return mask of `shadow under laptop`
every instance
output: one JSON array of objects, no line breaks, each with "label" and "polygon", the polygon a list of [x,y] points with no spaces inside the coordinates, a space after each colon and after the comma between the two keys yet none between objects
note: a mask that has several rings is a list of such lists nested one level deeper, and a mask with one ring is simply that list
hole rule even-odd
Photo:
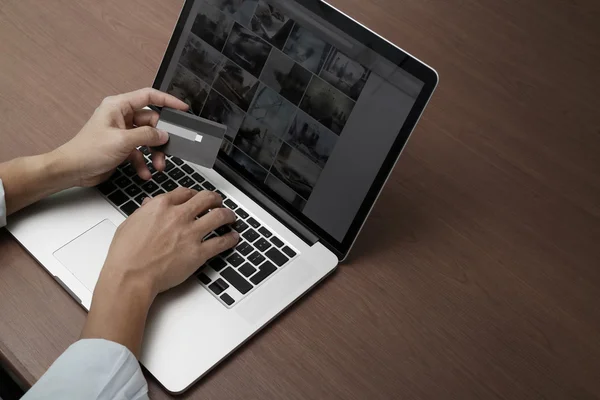
[{"label": "shadow under laptop", "polygon": [[388,184],[379,198],[371,214],[367,220],[354,246],[345,262],[341,266],[353,266],[363,258],[400,249],[403,245],[416,242],[420,234],[426,227],[426,220],[421,213],[420,207],[402,193],[397,186]]}]

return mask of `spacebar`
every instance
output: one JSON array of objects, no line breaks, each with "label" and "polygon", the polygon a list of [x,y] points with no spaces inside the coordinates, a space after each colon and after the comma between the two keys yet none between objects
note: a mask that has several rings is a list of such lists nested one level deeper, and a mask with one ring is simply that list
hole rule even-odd
[{"label": "spacebar", "polygon": [[237,289],[240,293],[245,294],[251,290],[253,286],[230,266],[221,272],[221,276],[228,282]]}]

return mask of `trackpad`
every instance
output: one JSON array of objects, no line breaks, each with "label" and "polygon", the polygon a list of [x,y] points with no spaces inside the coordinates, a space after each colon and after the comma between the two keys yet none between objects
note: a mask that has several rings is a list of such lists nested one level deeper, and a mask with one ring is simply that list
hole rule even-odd
[{"label": "trackpad", "polygon": [[53,253],[56,259],[65,267],[91,292],[93,292],[100,273],[105,260],[113,237],[117,228],[110,220],[104,220],[79,236],[74,239],[64,246]]}]

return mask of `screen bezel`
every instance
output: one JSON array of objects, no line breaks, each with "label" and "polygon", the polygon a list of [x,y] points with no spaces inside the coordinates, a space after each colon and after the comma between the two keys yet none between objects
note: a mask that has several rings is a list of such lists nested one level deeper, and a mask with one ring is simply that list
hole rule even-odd
[{"label": "screen bezel", "polygon": [[[438,83],[438,77],[436,72],[428,66],[343,14],[331,6],[319,0],[291,0],[304,7],[309,11],[322,18],[369,48],[395,64],[424,83],[423,87],[397,137],[389,151],[367,194],[342,241],[338,241],[290,204],[282,200],[273,192],[256,181],[253,176],[235,167],[227,155],[221,151],[219,155],[219,160],[226,164],[258,190],[305,227],[315,234],[325,246],[335,253],[339,260],[345,259],[371,210],[422,113]],[[160,89],[189,16],[195,2],[200,0],[186,0],[183,7],[153,84],[153,88]],[[219,162],[215,166],[215,171],[220,172]]]}]

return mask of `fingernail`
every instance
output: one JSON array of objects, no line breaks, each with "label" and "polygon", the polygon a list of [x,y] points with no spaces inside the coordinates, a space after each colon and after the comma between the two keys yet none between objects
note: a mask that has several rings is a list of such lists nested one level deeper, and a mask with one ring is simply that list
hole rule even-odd
[{"label": "fingernail", "polygon": [[169,138],[169,133],[163,130],[158,130],[161,141],[167,141]]},{"label": "fingernail", "polygon": [[232,236],[237,240],[239,240],[240,236],[238,232],[236,231],[232,231]]}]

